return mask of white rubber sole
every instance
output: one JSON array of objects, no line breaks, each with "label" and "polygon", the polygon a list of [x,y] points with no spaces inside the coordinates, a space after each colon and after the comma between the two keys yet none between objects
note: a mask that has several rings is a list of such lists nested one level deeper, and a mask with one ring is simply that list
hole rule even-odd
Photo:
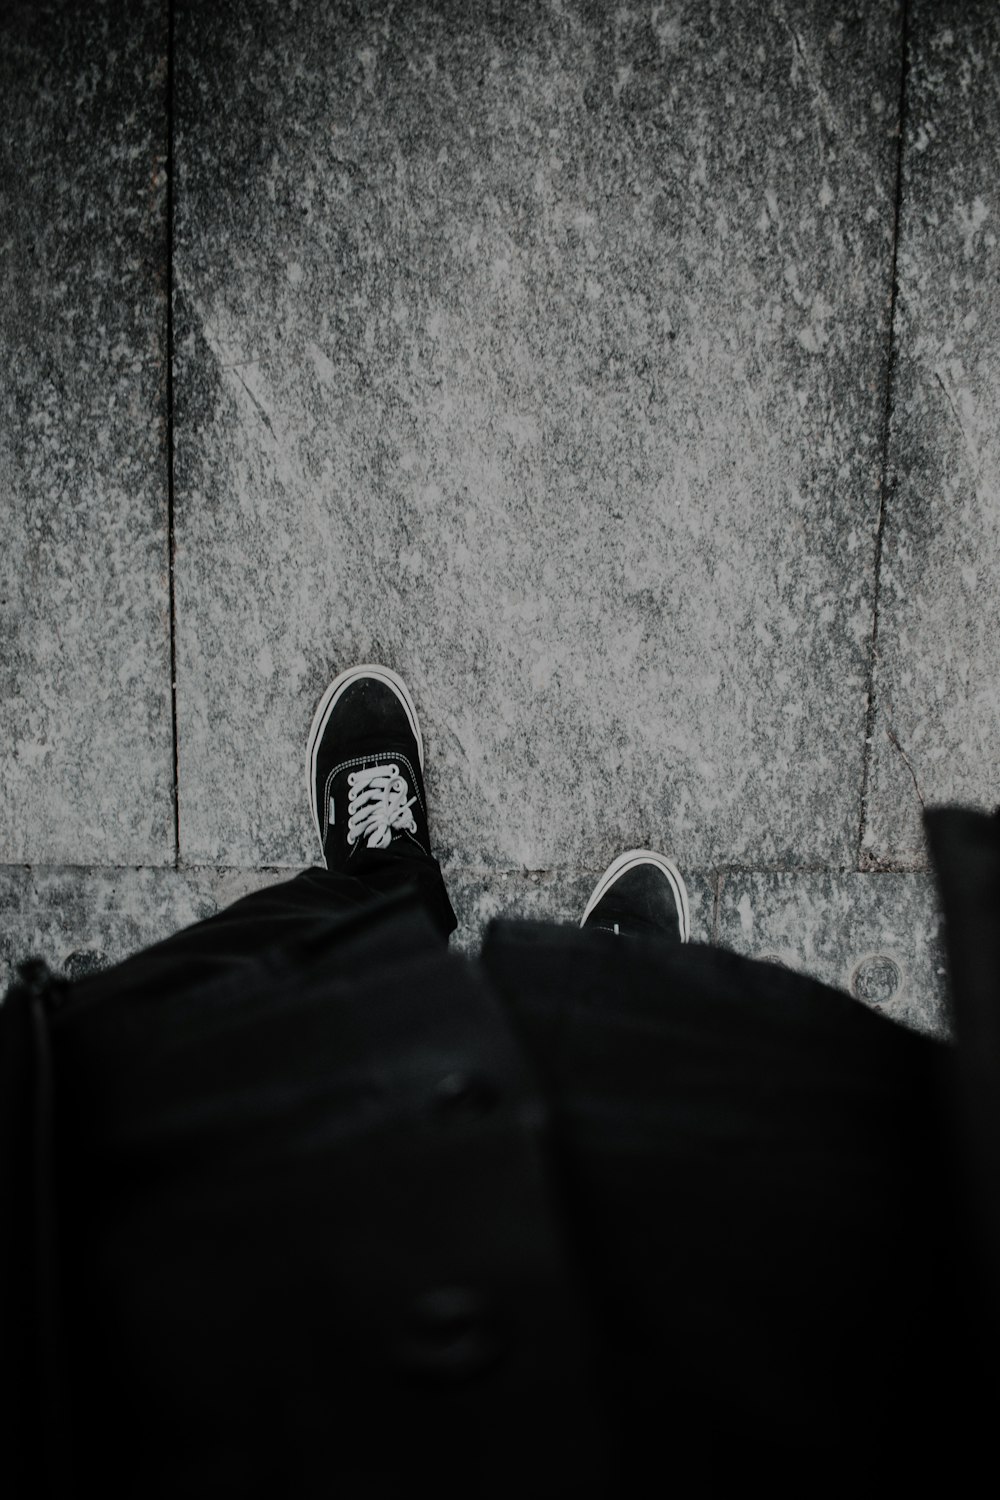
[{"label": "white rubber sole", "polygon": [[588,902],[580,923],[581,928],[611,886],[622,874],[640,864],[650,863],[663,872],[671,886],[679,912],[681,942],[690,941],[690,913],[688,896],[682,876],[674,863],[663,855],[649,850],[629,850],[618,856],[604,872]]},{"label": "white rubber sole", "polygon": [[318,837],[322,848],[322,835],[316,795],[316,765],[319,747],[330,717],[340,697],[347,687],[362,677],[372,677],[389,686],[395,693],[405,711],[417,744],[420,769],[423,774],[424,762],[423,743],[415,706],[409,691],[402,679],[388,667],[375,664],[362,664],[346,670],[336,677],[325,691],[315,712],[307,741],[306,765],[309,800]]}]

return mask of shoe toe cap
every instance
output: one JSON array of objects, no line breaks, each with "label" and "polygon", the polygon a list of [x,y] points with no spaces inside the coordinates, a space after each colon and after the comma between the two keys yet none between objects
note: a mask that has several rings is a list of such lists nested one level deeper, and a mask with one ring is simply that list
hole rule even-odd
[{"label": "shoe toe cap", "polygon": [[634,932],[647,932],[677,939],[682,939],[681,915],[672,883],[662,868],[651,862],[642,862],[623,872],[610,886],[589,916],[588,923],[611,924],[618,922],[622,929]]}]

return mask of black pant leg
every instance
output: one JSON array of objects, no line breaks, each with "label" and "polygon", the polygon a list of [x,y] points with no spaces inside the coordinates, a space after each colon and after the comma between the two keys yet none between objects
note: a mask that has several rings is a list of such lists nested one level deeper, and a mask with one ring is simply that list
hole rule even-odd
[{"label": "black pant leg", "polygon": [[[575,928],[495,920],[486,935],[480,962],[506,1005],[551,1109],[548,1141],[562,1186],[561,1202],[592,1301],[603,1390],[624,1498],[651,1490],[650,1473],[681,1495],[729,1497],[762,1482],[771,1496],[965,1492],[960,1463],[989,1424],[975,1419],[982,1380],[968,1348],[978,1309],[970,1270],[968,1213],[960,1197],[954,1133],[953,1051],[941,1041],[909,1031],[817,980],[705,945],[617,939]],[[934,1421],[927,1421],[921,1393],[933,1391]]]},{"label": "black pant leg", "polygon": [[81,979],[73,987],[73,1003],[156,987],[167,993],[204,983],[242,964],[252,964],[263,949],[299,939],[341,915],[406,889],[416,893],[445,943],[457,923],[437,861],[389,858],[366,871],[364,880],[313,866],[288,880],[254,892],[207,918],[187,927],[105,971]]},{"label": "black pant leg", "polygon": [[549,1195],[544,1106],[499,1004],[473,964],[445,953],[429,918],[413,895],[403,890],[367,902],[190,990],[126,992],[117,1003],[75,1007],[71,998],[53,1014],[57,1222],[72,1471],[110,1497],[267,1500],[276,1495],[391,1500],[429,1486],[444,1495],[549,1497],[603,1494],[593,1478],[603,1458],[587,1340],[572,1266]]}]

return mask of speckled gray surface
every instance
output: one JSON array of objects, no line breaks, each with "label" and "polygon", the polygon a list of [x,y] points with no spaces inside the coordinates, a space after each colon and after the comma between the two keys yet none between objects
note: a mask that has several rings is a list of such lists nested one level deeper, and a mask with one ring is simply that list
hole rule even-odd
[{"label": "speckled gray surface", "polygon": [[207,916],[271,882],[288,878],[288,872],[142,867],[113,869],[0,866],[0,994],[11,978],[17,961],[31,955],[44,958],[55,971],[74,977],[109,966]]},{"label": "speckled gray surface", "polygon": [[335,671],[358,660],[384,661],[405,675],[426,723],[434,826],[446,863],[518,869],[600,867],[624,846],[653,843],[687,862],[843,863],[856,857],[894,214],[900,13],[894,3],[642,7],[459,0],[444,4],[284,7],[256,1],[182,8],[177,21],[176,434],[177,599],[181,850],[187,860],[296,865],[312,853],[302,802],[302,743],[316,699]]},{"label": "speckled gray surface", "polygon": [[0,16],[0,576],[0,860],[159,864],[173,859],[173,789],[165,424],[166,232],[165,6],[140,0],[125,12],[110,0],[41,6],[16,0]]},{"label": "speckled gray surface", "polygon": [[[32,953],[42,957],[57,971],[73,976],[108,966],[267,885],[289,878],[289,871],[209,868],[165,869],[157,868],[103,869],[0,866],[0,996],[12,976],[16,962]],[[457,872],[447,882],[459,925],[449,944],[455,953],[478,954],[485,926],[495,915],[577,924],[601,871],[563,876]],[[695,941],[711,940],[715,877],[686,873],[692,919],[692,934]]]},{"label": "speckled gray surface", "polygon": [[[318,856],[304,796],[303,745],[316,698],[336,670],[366,658],[396,666],[414,689],[427,745],[431,825],[461,922],[452,946],[473,953],[488,919],[501,913],[575,921],[599,871],[624,845],[649,844],[675,855],[689,879],[697,937],[792,963],[925,1030],[944,1030],[943,978],[933,885],[926,875],[851,874],[860,864],[921,869],[920,801],[996,802],[999,641],[996,249],[991,164],[1000,136],[1000,19],[987,0],[913,0],[892,380],[887,362],[903,14],[897,0],[616,7],[593,3],[249,4],[175,5],[174,370],[181,867],[173,859],[165,370],[165,4],[30,7],[21,0],[0,15],[0,336],[10,356],[0,368],[0,731],[0,967],[33,950],[70,969],[113,960]],[[892,406],[872,741],[862,778],[886,391]]]},{"label": "speckled gray surface", "polygon": [[[844,989],[905,1025],[946,1036],[946,982],[936,893],[931,877],[921,874],[775,874],[739,871],[715,874],[686,871],[694,942],[713,942],[752,957],[770,959]],[[253,871],[214,868],[102,870],[98,869],[0,867],[0,995],[18,959],[34,952],[71,977],[114,963],[268,884],[289,878],[286,870]],[[447,882],[460,925],[450,941],[453,951],[476,955],[487,923],[496,915],[576,924],[600,872],[577,872],[572,876],[457,872]]]},{"label": "speckled gray surface", "polygon": [[920,804],[958,801],[989,809],[1000,803],[1000,303],[1000,194],[997,183],[997,150],[1000,143],[1000,8],[990,0],[914,1],[895,321],[897,352],[890,453],[892,485],[887,506],[881,574],[877,703],[865,851],[868,859],[908,867],[926,862]]},{"label": "speckled gray surface", "polygon": [[939,906],[933,877],[927,874],[857,873],[774,874],[755,872],[730,872],[720,879],[716,941],[734,951],[780,963],[846,991],[886,1015],[913,1028],[943,1036],[948,1035],[947,982]]}]

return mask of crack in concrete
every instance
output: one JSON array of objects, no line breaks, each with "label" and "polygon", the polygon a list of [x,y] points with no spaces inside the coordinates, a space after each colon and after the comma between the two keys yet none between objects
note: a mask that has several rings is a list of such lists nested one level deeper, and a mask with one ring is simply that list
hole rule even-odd
[{"label": "crack in concrete", "polygon": [[916,793],[922,809],[926,806],[925,800],[921,790],[915,770],[906,752],[902,746],[891,724],[885,730],[888,738],[905,763],[912,777]]},{"label": "crack in concrete", "polygon": [[837,134],[836,120],[827,94],[816,75],[807,55],[799,31],[792,25],[779,7],[777,14],[791,36],[794,48],[808,80],[815,101],[831,134]]},{"label": "crack in concrete", "polygon": [[[206,864],[201,862],[175,864],[78,864],[23,861],[0,864],[0,878],[19,872],[27,876],[34,872],[49,875],[77,873],[116,876],[148,872],[158,875],[274,876],[291,878],[308,868],[308,864],[247,866]],[[915,873],[911,865],[895,867],[889,862],[877,869],[860,871],[852,864],[830,865],[817,863],[802,865],[733,863],[715,867],[685,866],[682,871],[688,879],[701,879],[714,890],[719,901],[727,877],[766,875],[808,876],[815,875],[847,875],[877,873]],[[603,873],[603,867],[570,867],[527,870],[516,867],[497,869],[478,866],[455,865],[443,868],[445,876],[468,876],[482,878],[513,877],[596,878]]]},{"label": "crack in concrete", "polygon": [[935,369],[934,376],[944,395],[962,439],[965,460],[969,469],[975,495],[979,498],[979,486],[982,464],[967,433],[954,400],[939,372]]},{"label": "crack in concrete", "polygon": [[[233,366],[223,366],[233,373],[249,397],[271,435],[273,440],[277,443],[277,437],[268,415],[265,409],[244,380],[237,367]],[[245,362],[245,366],[252,362]]]},{"label": "crack in concrete", "polygon": [[166,361],[165,378],[165,428],[167,499],[167,562],[170,635],[170,689],[173,801],[174,868],[178,870],[181,864],[178,680],[175,471],[174,416],[174,367],[175,345],[173,305],[175,283],[174,246],[174,24],[173,5],[168,3],[166,16],[165,123],[166,138],[165,185],[166,291],[165,324]]},{"label": "crack in concrete", "polygon": [[909,0],[903,0],[900,33],[901,51],[896,162],[895,204],[893,222],[888,327],[885,398],[884,402],[879,491],[879,506],[873,565],[872,625],[866,688],[866,707],[860,797],[856,865],[859,872],[880,867],[877,857],[868,847],[873,751],[877,710],[876,677],[880,663],[880,633],[881,579],[885,529],[889,502],[893,487],[889,467],[890,442],[895,404],[898,351],[896,336],[896,310],[899,278],[898,265],[903,189],[903,163],[908,115],[909,37],[910,19]]}]

